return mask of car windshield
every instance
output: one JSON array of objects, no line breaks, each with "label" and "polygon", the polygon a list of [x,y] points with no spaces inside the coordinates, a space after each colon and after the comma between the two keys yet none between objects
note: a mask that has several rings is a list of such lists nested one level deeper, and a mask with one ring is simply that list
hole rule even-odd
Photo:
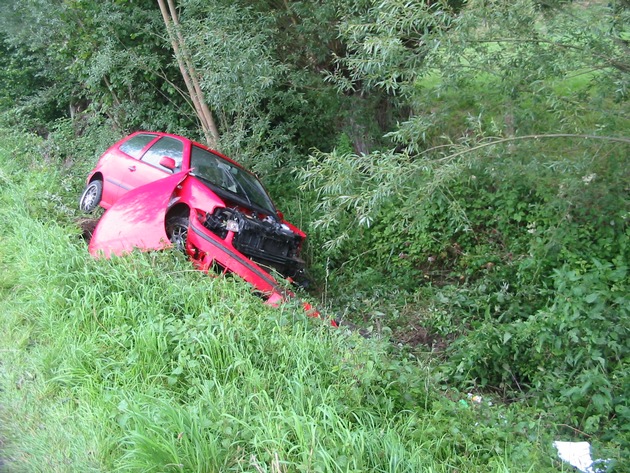
[{"label": "car windshield", "polygon": [[268,212],[274,216],[276,213],[273,203],[260,182],[254,175],[243,169],[216,155],[196,146],[192,146],[191,161],[190,166],[192,175],[201,178],[209,183],[237,196],[241,200]]}]

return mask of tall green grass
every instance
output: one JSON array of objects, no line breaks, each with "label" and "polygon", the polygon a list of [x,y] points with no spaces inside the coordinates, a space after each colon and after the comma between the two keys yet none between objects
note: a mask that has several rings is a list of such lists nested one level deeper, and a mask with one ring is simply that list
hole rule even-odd
[{"label": "tall green grass", "polygon": [[211,277],[194,271],[184,258],[174,253],[140,253],[110,260],[92,260],[73,220],[71,201],[56,198],[61,177],[50,164],[39,164],[35,146],[21,151],[11,136],[0,137],[0,323],[4,332],[0,342],[0,435],[3,441],[0,453],[11,472],[75,472],[105,471],[178,472],[250,471],[255,472],[346,472],[557,471],[548,431],[556,429],[543,415],[521,407],[466,403],[464,394],[439,388],[430,366],[392,350],[386,341],[364,338],[306,317],[299,307],[289,304],[277,310],[266,306],[237,278]]}]

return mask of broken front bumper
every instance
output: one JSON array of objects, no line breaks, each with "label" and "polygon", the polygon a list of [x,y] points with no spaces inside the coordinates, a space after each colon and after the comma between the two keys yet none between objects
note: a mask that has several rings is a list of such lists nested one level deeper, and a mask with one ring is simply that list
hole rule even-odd
[{"label": "broken front bumper", "polygon": [[187,238],[186,249],[198,268],[203,271],[208,271],[217,265],[220,269],[234,273],[252,285],[256,291],[262,295],[271,304],[277,304],[289,295],[270,273],[254,262],[234,247],[233,243],[235,232],[229,230],[224,240],[205,227],[194,210],[190,216],[190,224]]}]

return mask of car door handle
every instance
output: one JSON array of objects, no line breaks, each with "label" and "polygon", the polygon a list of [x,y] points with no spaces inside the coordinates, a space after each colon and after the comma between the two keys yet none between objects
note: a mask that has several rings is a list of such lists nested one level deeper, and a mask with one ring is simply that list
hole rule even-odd
[{"label": "car door handle", "polygon": [[128,169],[133,172],[136,171],[136,166],[132,165],[133,166],[129,166]]}]

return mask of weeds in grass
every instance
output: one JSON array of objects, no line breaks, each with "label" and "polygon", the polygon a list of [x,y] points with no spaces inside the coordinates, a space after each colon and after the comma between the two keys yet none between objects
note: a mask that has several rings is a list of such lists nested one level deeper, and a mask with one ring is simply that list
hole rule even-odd
[{"label": "weeds in grass", "polygon": [[[0,344],[0,425],[7,442],[3,451],[13,471],[187,471],[343,472],[358,471],[417,472],[476,471],[556,471],[547,453],[549,421],[525,407],[465,407],[458,402],[459,392],[441,392],[430,367],[404,355],[392,356],[388,343],[332,328],[291,306],[275,309],[263,305],[242,282],[232,278],[210,277],[190,269],[189,263],[177,253],[135,253],[123,258],[96,261],[89,256],[77,228],[69,225],[64,213],[31,196],[45,186],[54,186],[55,175],[38,168],[25,177],[9,165],[0,150],[0,167],[10,183],[0,189],[0,268],[1,321],[5,334]],[[537,415],[531,426],[524,420]]]}]

